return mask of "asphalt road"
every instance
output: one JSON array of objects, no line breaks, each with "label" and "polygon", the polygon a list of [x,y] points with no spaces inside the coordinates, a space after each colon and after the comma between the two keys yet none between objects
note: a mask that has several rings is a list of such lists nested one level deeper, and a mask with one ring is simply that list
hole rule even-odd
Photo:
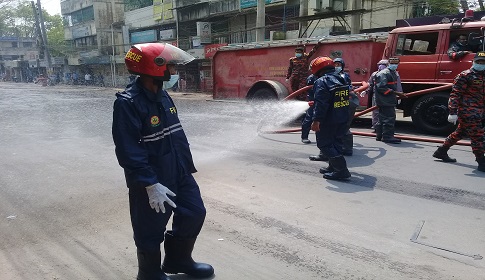
[{"label": "asphalt road", "polygon": [[[173,93],[174,98],[191,146],[198,172],[196,176],[208,211],[207,218],[194,252],[194,259],[212,264],[216,272],[214,279],[232,280],[247,279],[279,280],[284,279],[403,279],[485,279],[485,235],[485,173],[478,172],[469,146],[453,147],[449,154],[459,160],[456,164],[437,162],[431,156],[437,144],[406,141],[399,145],[389,145],[366,137],[354,136],[354,155],[346,158],[353,178],[347,182],[325,181],[317,171],[326,164],[308,161],[308,156],[318,152],[315,144],[301,145],[299,133],[269,134],[257,132],[280,129],[290,122],[305,108],[300,103],[258,104],[213,101],[209,95]],[[137,263],[129,217],[127,193],[122,170],[117,164],[111,137],[111,115],[115,89],[70,86],[43,87],[33,84],[0,83],[0,279],[63,279],[136,279]],[[408,123],[400,123],[397,129],[408,133],[414,131]],[[359,122],[358,129],[366,130],[365,123]],[[172,279],[191,279],[178,274]]]}]

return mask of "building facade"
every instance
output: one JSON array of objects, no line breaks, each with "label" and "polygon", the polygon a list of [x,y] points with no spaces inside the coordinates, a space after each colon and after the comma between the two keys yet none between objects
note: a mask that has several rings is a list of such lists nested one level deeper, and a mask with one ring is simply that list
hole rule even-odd
[{"label": "building facade", "polygon": [[[68,57],[69,72],[74,73],[81,77],[85,73],[101,73],[107,77],[106,84],[121,85],[126,84],[129,74],[125,71],[123,55],[132,44],[151,42],[166,42],[177,46],[191,53],[196,59],[192,62],[178,69],[181,80],[179,84],[182,89],[192,91],[212,91],[211,57],[219,47],[231,44],[256,42],[256,32],[257,0],[152,0],[130,1],[100,0],[61,0],[61,10],[65,26],[65,37],[72,47],[72,52]],[[396,18],[409,18],[412,13],[412,0],[266,0],[264,35],[266,41],[286,39],[389,30],[396,25]]]},{"label": "building facade", "polygon": [[[192,54],[197,60],[178,68],[181,79],[180,85],[184,90],[197,91],[211,91],[212,82],[211,57],[218,48],[223,45],[256,42],[256,16],[257,0],[154,0],[125,12],[125,23],[127,30],[125,34],[125,44],[161,41],[176,45]],[[301,0],[266,0],[264,33],[266,41],[307,37],[312,37],[389,30],[396,24],[396,18],[409,18],[412,13],[412,0],[384,0],[380,1],[366,0],[310,0],[302,5]],[[300,11],[300,6],[308,10]]]},{"label": "building facade", "polygon": [[94,77],[102,77],[106,83],[116,85],[119,83],[126,83],[120,77],[126,76],[126,72],[123,67],[117,67],[117,64],[123,63],[124,51],[122,26],[124,26],[124,5],[122,1],[106,0],[63,0],[61,3],[61,12],[65,27],[64,32],[65,39],[71,44],[71,52],[67,58],[69,69],[64,75],[66,79],[77,77],[82,81],[82,77],[87,73]]},{"label": "building facade", "polygon": [[1,79],[7,81],[20,81],[24,82],[31,81],[35,75],[36,68],[29,65],[29,61],[37,61],[39,58],[39,52],[37,48],[36,41],[34,38],[11,37],[0,37],[0,71]]}]

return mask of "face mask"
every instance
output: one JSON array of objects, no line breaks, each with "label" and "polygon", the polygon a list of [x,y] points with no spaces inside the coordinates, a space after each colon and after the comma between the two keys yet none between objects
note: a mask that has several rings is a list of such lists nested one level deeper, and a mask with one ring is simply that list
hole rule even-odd
[{"label": "face mask", "polygon": [[481,64],[473,63],[472,68],[476,71],[485,71],[485,64]]},{"label": "face mask", "polygon": [[165,90],[173,87],[178,80],[179,79],[179,75],[171,75],[169,81],[165,81],[163,84],[163,89],[165,89]]},{"label": "face mask", "polygon": [[396,70],[398,68],[398,64],[391,64],[387,67],[391,70]]},{"label": "face mask", "polygon": [[295,53],[295,56],[298,58],[302,57],[302,53]]},{"label": "face mask", "polygon": [[388,65],[383,64],[382,65],[378,65],[378,70],[380,71],[388,67],[386,66]]},{"label": "face mask", "polygon": [[336,73],[340,73],[342,71],[342,67],[335,67],[335,71]]}]

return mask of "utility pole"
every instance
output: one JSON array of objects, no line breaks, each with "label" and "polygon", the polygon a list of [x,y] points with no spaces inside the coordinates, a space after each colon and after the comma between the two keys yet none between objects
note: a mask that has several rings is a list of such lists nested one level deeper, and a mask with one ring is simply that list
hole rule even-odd
[{"label": "utility pole", "polygon": [[52,66],[50,54],[48,48],[48,43],[45,26],[43,16],[40,0],[37,0],[37,9],[40,23],[41,29],[42,38],[45,48],[44,47],[45,56],[46,60],[47,58],[47,63],[49,71],[52,69]]},{"label": "utility pole", "polygon": [[[351,17],[351,34],[359,34],[361,29],[361,16],[363,16],[359,13],[360,14],[353,14]],[[361,0],[353,0],[352,4],[352,8],[353,10],[357,10],[362,8],[362,4]]]},{"label": "utility pole", "polygon": [[265,0],[258,0],[257,5],[257,9],[256,28],[256,40],[257,42],[266,40],[265,39]]},{"label": "utility pole", "polygon": [[116,87],[116,63],[115,48],[114,33],[114,29],[113,24],[115,24],[115,10],[116,12],[115,5],[115,1],[113,0],[111,2],[112,15],[111,32],[112,53],[112,69],[113,87]]},{"label": "utility pole", "polygon": [[[308,14],[308,0],[300,0],[299,15],[301,17],[307,16]],[[301,38],[306,37],[307,37],[307,34],[302,34],[302,32],[306,31],[308,23],[307,21],[301,21],[299,25],[299,34]]]},{"label": "utility pole", "polygon": [[[33,10],[34,15],[36,24],[35,23],[36,33],[36,41],[38,42],[39,54],[42,54],[44,51],[45,46],[44,45],[42,37],[38,15],[34,1],[31,1],[31,3]],[[36,59],[37,72],[39,72],[36,74],[39,74],[40,65],[40,61],[38,57]]]}]

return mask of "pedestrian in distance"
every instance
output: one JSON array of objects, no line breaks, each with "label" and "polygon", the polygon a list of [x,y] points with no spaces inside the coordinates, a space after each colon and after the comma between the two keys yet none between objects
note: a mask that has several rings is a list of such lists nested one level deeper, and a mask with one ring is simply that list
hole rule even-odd
[{"label": "pedestrian in distance", "polygon": [[408,97],[402,92],[398,90],[398,75],[396,71],[398,67],[400,60],[398,57],[391,57],[389,60],[389,66],[376,74],[375,84],[376,104],[379,110],[379,120],[376,126],[376,140],[388,143],[394,143],[396,144],[401,142],[401,140],[394,137],[396,114],[397,97],[406,98]]},{"label": "pedestrian in distance", "polygon": [[[138,270],[137,280],[163,280],[170,279],[166,274],[184,273],[195,278],[209,278],[215,273],[213,267],[208,264],[195,262],[191,256],[196,240],[205,220],[206,210],[200,192],[199,187],[192,174],[197,171],[194,165],[188,141],[178,116],[178,111],[167,91],[163,89],[164,85],[175,72],[175,64],[186,64],[195,58],[182,50],[169,44],[157,43],[133,45],[125,56],[125,63],[129,72],[137,77],[127,86],[124,92],[117,93],[114,105],[112,132],[117,159],[124,171],[129,194],[130,213],[135,243],[137,248]],[[164,242],[165,256],[162,264],[161,259],[161,242]],[[172,230],[165,229],[173,212]]]},{"label": "pedestrian in distance", "polygon": [[[289,59],[289,66],[287,72],[286,78],[286,82],[289,82],[291,87],[292,93],[305,86],[306,86],[307,78],[309,75],[309,67],[310,59],[315,53],[321,45],[323,43],[318,42],[312,49],[309,53],[305,53],[305,47],[302,45],[295,47],[295,56]],[[295,97],[298,100],[304,101],[306,98],[306,93],[304,92]]]},{"label": "pedestrian in distance", "polygon": [[348,110],[349,104],[349,95],[350,89],[348,84],[340,74],[336,73],[333,60],[328,57],[320,57],[313,60],[310,66],[311,72],[319,78],[314,82],[315,105],[313,120],[311,128],[317,135],[317,146],[322,151],[323,155],[329,159],[329,164],[327,168],[320,169],[320,173],[322,173],[324,178],[334,180],[344,180],[352,177],[347,167],[346,161],[342,154],[342,139],[347,131],[347,123],[349,116]]},{"label": "pedestrian in distance", "polygon": [[350,127],[356,110],[360,103],[359,98],[353,90],[352,83],[349,74],[344,71],[345,67],[345,62],[343,58],[339,57],[334,59],[334,63],[336,72],[337,73],[342,76],[347,83],[349,87],[349,117],[347,123],[348,129],[342,140],[343,142],[342,151],[343,155],[348,156],[352,156],[353,152],[353,135],[350,130]]},{"label": "pedestrian in distance", "polygon": [[85,80],[85,85],[87,86],[92,84],[92,77],[90,73],[86,73],[84,78]]},{"label": "pedestrian in distance", "polygon": [[448,121],[454,124],[458,123],[456,130],[449,135],[441,146],[434,152],[433,157],[440,159],[445,162],[456,162],[456,158],[450,158],[448,154],[450,147],[454,145],[460,140],[467,136],[471,139],[471,148],[477,162],[479,171],[485,172],[485,164],[484,129],[482,121],[485,115],[485,52],[476,52],[471,68],[462,72],[455,77],[449,99],[448,106],[449,112]]}]

